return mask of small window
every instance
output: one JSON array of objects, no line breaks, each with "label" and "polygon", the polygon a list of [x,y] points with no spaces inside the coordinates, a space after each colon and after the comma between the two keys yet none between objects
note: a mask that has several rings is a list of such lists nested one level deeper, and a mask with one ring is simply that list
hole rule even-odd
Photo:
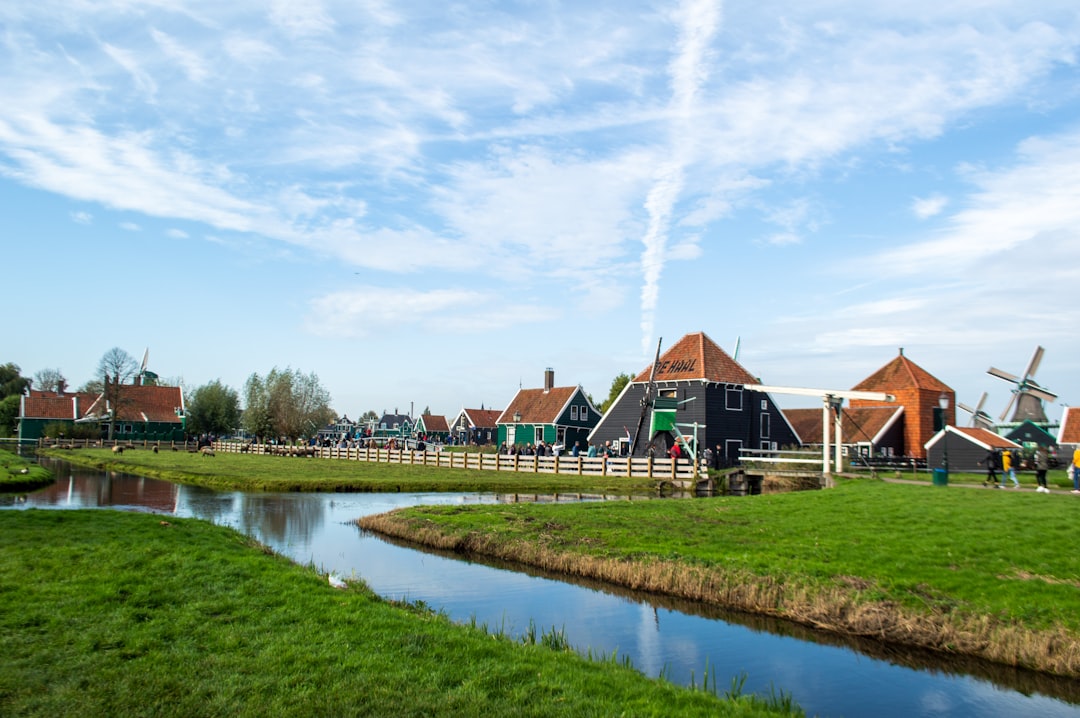
[{"label": "small window", "polygon": [[742,400],[743,396],[742,387],[728,387],[726,390],[726,409],[734,411],[742,411]]},{"label": "small window", "polygon": [[762,399],[760,403],[760,407],[761,411],[766,411],[768,408],[767,400],[763,399]]},{"label": "small window", "polygon": [[570,418],[573,422],[578,420],[578,405],[572,405],[570,409]]},{"label": "small window", "polygon": [[587,406],[581,406],[580,411],[580,420],[584,422],[584,421],[588,421],[588,413]]},{"label": "small window", "polygon": [[770,414],[764,413],[760,415],[761,422],[760,423],[760,438],[768,438],[770,435]]}]

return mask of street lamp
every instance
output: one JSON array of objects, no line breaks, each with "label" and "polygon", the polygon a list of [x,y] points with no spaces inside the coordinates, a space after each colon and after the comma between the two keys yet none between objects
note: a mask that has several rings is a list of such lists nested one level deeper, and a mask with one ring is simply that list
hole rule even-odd
[{"label": "street lamp", "polygon": [[946,477],[948,476],[949,465],[948,464],[948,431],[947,412],[950,402],[948,394],[943,391],[939,397],[938,402],[941,414],[941,425],[944,432],[943,455],[943,465]]}]

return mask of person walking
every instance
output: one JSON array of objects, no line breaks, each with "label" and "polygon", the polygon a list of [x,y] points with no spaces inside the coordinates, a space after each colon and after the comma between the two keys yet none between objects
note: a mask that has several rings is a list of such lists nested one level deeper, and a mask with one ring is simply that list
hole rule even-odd
[{"label": "person walking", "polygon": [[998,457],[997,452],[992,448],[990,448],[984,460],[978,463],[986,465],[987,475],[983,483],[984,486],[988,486],[998,488],[997,479]]},{"label": "person walking", "polygon": [[1014,463],[1013,452],[1007,449],[1002,452],[1001,457],[1002,465],[1001,488],[1005,488],[1006,484],[1006,477],[1012,480],[1014,489],[1019,489],[1020,485],[1017,479]]},{"label": "person walking", "polygon": [[1071,493],[1080,494],[1080,445],[1078,445],[1073,454],[1072,463],[1070,467],[1074,488]]},{"label": "person walking", "polygon": [[1037,486],[1036,491],[1042,493],[1051,493],[1047,485],[1046,477],[1049,466],[1049,457],[1047,448],[1041,445],[1036,448],[1035,459]]}]

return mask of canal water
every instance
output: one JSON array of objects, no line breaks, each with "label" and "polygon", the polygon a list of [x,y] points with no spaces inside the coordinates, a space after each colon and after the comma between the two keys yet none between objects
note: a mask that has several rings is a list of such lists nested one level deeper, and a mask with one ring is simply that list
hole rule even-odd
[{"label": "canal water", "polygon": [[492,630],[519,636],[533,625],[539,630],[560,630],[580,653],[626,657],[643,673],[685,684],[702,684],[705,674],[724,691],[734,679],[745,676],[744,691],[764,695],[787,693],[812,716],[1066,716],[1080,718],[1080,682],[1054,678],[974,660],[946,660],[934,655],[882,646],[872,641],[846,640],[784,622],[706,608],[694,603],[636,593],[602,584],[579,581],[397,545],[357,529],[356,518],[409,505],[491,503],[499,497],[481,494],[250,493],[221,492],[120,474],[107,474],[70,466],[65,462],[42,460],[58,477],[47,489],[24,495],[0,495],[0,507],[74,508],[111,507],[199,518],[236,528],[300,563],[364,580],[375,592],[388,599],[419,601],[459,622],[474,620]]}]

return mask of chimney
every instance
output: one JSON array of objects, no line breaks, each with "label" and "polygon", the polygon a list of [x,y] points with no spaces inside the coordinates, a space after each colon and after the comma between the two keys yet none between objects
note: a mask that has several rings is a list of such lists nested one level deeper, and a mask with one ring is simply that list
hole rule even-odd
[{"label": "chimney", "polygon": [[545,368],[544,377],[544,391],[547,392],[554,388],[554,372],[553,368]]}]

